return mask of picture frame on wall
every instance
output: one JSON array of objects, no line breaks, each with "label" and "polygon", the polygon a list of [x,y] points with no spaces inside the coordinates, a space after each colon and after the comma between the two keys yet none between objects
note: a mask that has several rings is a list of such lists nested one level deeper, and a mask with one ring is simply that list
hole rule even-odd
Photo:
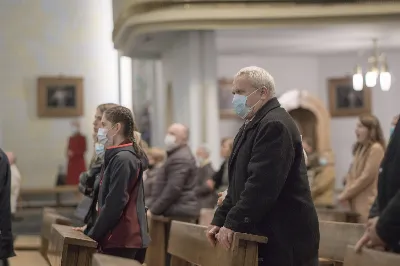
[{"label": "picture frame on wall", "polygon": [[364,114],[371,114],[371,88],[365,87],[360,91],[353,90],[352,77],[343,77],[341,78],[334,78],[328,79],[328,87],[329,103],[330,113],[332,117],[341,117],[358,116]]},{"label": "picture frame on wall", "polygon": [[50,117],[54,118],[61,117],[78,117],[83,115],[83,77],[70,77],[58,76],[56,77],[39,77],[37,83],[37,112],[39,117]]},{"label": "picture frame on wall", "polygon": [[220,118],[223,119],[238,119],[238,117],[235,113],[232,104],[233,95],[232,93],[233,79],[219,79],[218,82],[219,102],[219,106]]}]

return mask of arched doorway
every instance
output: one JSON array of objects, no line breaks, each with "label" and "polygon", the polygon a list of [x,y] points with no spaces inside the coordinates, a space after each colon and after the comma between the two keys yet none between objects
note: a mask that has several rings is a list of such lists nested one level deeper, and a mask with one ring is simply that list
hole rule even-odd
[{"label": "arched doorway", "polygon": [[324,156],[327,160],[329,164],[334,164],[334,159],[331,146],[330,127],[331,116],[322,101],[305,90],[292,90],[281,95],[278,99],[284,109],[285,108],[294,119],[302,132],[303,136],[313,141],[313,145],[318,153]]}]

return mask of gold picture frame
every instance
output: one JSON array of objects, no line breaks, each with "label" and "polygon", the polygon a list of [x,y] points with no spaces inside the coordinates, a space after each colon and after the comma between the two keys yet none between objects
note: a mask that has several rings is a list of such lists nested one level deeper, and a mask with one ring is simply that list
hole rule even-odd
[{"label": "gold picture frame", "polygon": [[83,115],[83,78],[79,77],[65,77],[62,76],[58,77],[39,77],[37,83],[37,112],[39,117],[78,117]]},{"label": "gold picture frame", "polygon": [[328,79],[328,85],[329,105],[330,113],[332,117],[341,117],[358,116],[364,114],[371,114],[371,89],[365,86],[361,91],[355,91],[353,88],[352,77],[343,77],[341,78],[334,78]]}]

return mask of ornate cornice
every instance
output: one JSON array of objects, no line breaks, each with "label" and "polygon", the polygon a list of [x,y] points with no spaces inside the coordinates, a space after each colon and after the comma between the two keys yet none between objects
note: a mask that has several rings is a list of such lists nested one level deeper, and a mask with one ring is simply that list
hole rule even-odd
[{"label": "ornate cornice", "polygon": [[302,5],[290,4],[277,4],[239,1],[199,2],[191,2],[183,0],[177,1],[165,1],[135,0],[132,5],[123,11],[114,24],[113,39],[116,47],[122,47],[128,36],[133,34],[134,36],[151,32],[182,30],[201,30],[239,28],[249,28],[279,26],[306,24],[361,22],[366,22],[386,20],[398,20],[400,16],[400,3],[370,4],[333,4],[329,5],[313,4]]}]

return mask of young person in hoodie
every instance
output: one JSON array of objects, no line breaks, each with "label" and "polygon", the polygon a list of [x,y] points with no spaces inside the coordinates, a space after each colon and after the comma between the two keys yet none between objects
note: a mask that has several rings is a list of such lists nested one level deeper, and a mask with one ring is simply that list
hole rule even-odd
[{"label": "young person in hoodie", "polygon": [[129,109],[121,106],[116,106],[105,111],[102,118],[102,126],[98,132],[98,142],[96,145],[96,151],[99,156],[104,156],[104,162],[101,170],[97,205],[98,217],[87,235],[99,243],[99,251],[105,254],[137,260],[141,263],[144,263],[145,253],[150,241],[147,228],[147,221],[144,198],[143,179],[142,180],[143,173],[147,168],[147,157],[134,138],[134,130],[135,126],[132,113]]}]

